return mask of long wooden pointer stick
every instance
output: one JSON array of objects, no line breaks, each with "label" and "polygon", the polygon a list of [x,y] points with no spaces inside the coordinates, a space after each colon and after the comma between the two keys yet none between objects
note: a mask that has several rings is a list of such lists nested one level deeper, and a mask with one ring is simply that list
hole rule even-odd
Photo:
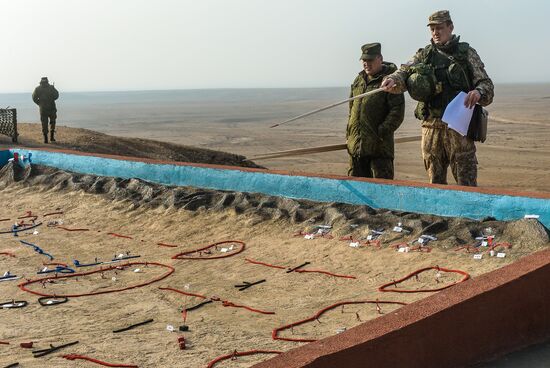
[{"label": "long wooden pointer stick", "polygon": [[[258,160],[274,158],[279,158],[283,157],[304,155],[318,153],[341,150],[347,149],[347,144],[337,144],[335,145],[328,145],[308,148],[274,152],[269,154],[264,154],[248,158],[242,161]],[[417,141],[421,141],[421,136],[411,136],[409,137],[405,137],[395,138],[394,141],[396,143],[403,143]]]},{"label": "long wooden pointer stick", "polygon": [[291,122],[299,119],[305,117],[315,114],[315,113],[323,111],[354,100],[374,94],[380,92],[387,90],[384,88],[380,88],[355,96],[339,102],[334,103],[330,105],[314,110],[303,114],[282,122],[269,127],[272,128]]}]

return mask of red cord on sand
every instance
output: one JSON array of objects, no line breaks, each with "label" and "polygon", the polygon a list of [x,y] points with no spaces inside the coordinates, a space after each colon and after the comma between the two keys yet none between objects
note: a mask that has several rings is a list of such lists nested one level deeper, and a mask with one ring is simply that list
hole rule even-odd
[{"label": "red cord on sand", "polygon": [[[327,271],[317,270],[311,270],[297,269],[292,272],[305,273],[319,273],[324,274],[335,277],[352,279],[356,279],[356,277],[355,276],[343,275],[332,273]],[[261,265],[273,268],[282,269],[287,269],[286,267],[269,264],[266,263],[253,260],[247,258],[246,261],[253,264]]]},{"label": "red cord on sand", "polygon": [[133,239],[133,237],[119,234],[115,233],[111,233],[111,232],[106,234],[116,237],[129,239]]},{"label": "red cord on sand", "polygon": [[176,245],[168,244],[160,242],[161,243],[157,243],[158,246],[168,247],[172,248],[179,247]]},{"label": "red cord on sand", "polygon": [[[233,256],[240,253],[245,250],[245,243],[241,241],[233,240],[229,240],[227,241],[222,241],[211,244],[201,248],[185,252],[179,253],[171,257],[173,259],[190,260],[188,259],[197,260],[203,260],[218,259]],[[216,247],[219,245],[226,244],[230,244],[235,243],[240,244],[240,248],[235,252],[229,253],[224,255],[211,257],[190,257],[187,255],[207,250],[212,247]]]},{"label": "red cord on sand", "polygon": [[43,262],[43,265],[46,266],[57,266],[68,267],[68,265],[64,263],[54,262],[49,262],[51,263],[45,262]]},{"label": "red cord on sand", "polygon": [[53,215],[61,215],[65,213],[61,211],[57,211],[59,212],[53,212],[44,214],[43,217],[45,217]]},{"label": "red cord on sand", "polygon": [[16,257],[14,253],[10,252],[0,252],[0,255],[3,255],[11,257]]},{"label": "red cord on sand", "polygon": [[77,228],[73,229],[61,226],[53,226],[56,228],[71,232],[78,231],[89,231],[89,229],[85,228]]},{"label": "red cord on sand", "polygon": [[[175,270],[172,266],[154,262],[131,262],[126,264],[114,265],[107,268],[102,268],[86,272],[69,274],[60,276],[52,276],[39,279],[28,280],[18,285],[21,290],[37,295],[47,297],[57,297],[62,298],[64,297],[71,298],[104,294],[119,292],[149,285],[162,280],[171,275]],[[75,294],[47,294],[27,289],[26,286],[31,284],[48,281],[49,280],[56,280],[93,274],[126,267],[132,266],[134,265],[146,265],[144,266],[153,265],[168,268],[168,272],[147,282],[118,289],[106,290],[98,291],[89,293]]]},{"label": "red cord on sand", "polygon": [[376,304],[378,309],[380,304],[388,304],[405,305],[408,303],[389,301],[381,301],[377,300],[373,301],[369,300],[362,301],[350,301],[337,303],[324,308],[312,316],[303,320],[279,327],[272,331],[272,340],[280,340],[298,342],[311,342],[318,341],[315,339],[291,338],[279,337],[278,334],[280,332],[299,325],[316,320],[321,317],[324,313],[332,309],[336,308],[340,306],[352,304]]},{"label": "red cord on sand", "polygon": [[96,359],[85,356],[74,354],[69,354],[67,355],[63,355],[62,357],[68,360],[78,360],[76,359],[89,361],[97,364],[109,367],[115,367],[134,368],[138,368],[138,366],[137,365],[115,364],[109,363]]},{"label": "red cord on sand", "polygon": [[0,345],[9,345],[10,343],[6,341],[0,341]]},{"label": "red cord on sand", "polygon": [[256,354],[279,354],[283,353],[281,351],[267,350],[253,350],[249,351],[241,352],[234,351],[233,353],[225,355],[218,357],[213,360],[208,364],[207,368],[212,368],[216,364],[221,361],[227,360],[230,359],[235,359],[236,357],[253,355]]},{"label": "red cord on sand", "polygon": [[[184,295],[189,296],[197,297],[203,299],[209,299],[213,301],[222,301],[222,306],[226,307],[230,307],[241,308],[254,312],[262,314],[275,314],[275,312],[265,311],[245,306],[236,304],[232,302],[226,300],[222,300],[218,298],[209,298],[203,295],[190,293],[186,292],[176,289],[168,287],[159,287],[160,290],[167,290],[176,292]],[[183,317],[185,322],[187,315],[186,310],[184,309]]]},{"label": "red cord on sand", "polygon": [[266,263],[249,259],[247,257],[246,261],[253,264],[256,264],[265,266],[280,269],[286,269],[286,267],[273,265]]},{"label": "red cord on sand", "polygon": [[[429,292],[433,292],[443,290],[450,287],[467,280],[471,277],[469,274],[463,271],[459,270],[452,270],[436,266],[434,267],[428,267],[420,269],[402,278],[383,285],[377,289],[381,292],[389,292],[406,293]],[[463,275],[462,279],[458,281],[439,288],[431,289],[422,289],[414,290],[393,288],[391,289],[386,289],[391,286],[396,286],[400,283],[421,273],[428,270],[433,270],[431,269],[435,270],[450,273],[457,273]]]}]

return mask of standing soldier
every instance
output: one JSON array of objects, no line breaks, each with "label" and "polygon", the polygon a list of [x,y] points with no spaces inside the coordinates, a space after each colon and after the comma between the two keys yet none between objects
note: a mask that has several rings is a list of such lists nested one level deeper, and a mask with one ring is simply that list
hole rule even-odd
[{"label": "standing soldier", "polygon": [[[403,122],[405,105],[403,93],[395,94],[382,92],[350,101],[349,116],[346,134],[348,152],[350,156],[350,168],[347,175],[361,177],[394,179],[394,132]],[[363,44],[361,58],[363,69],[356,78],[351,87],[350,98],[379,88],[384,77],[396,71],[397,68],[395,64],[383,61],[380,43]]]},{"label": "standing soldier", "polygon": [[50,138],[51,142],[55,142],[55,127],[57,115],[57,111],[55,101],[60,95],[53,85],[50,85],[47,77],[42,77],[39,86],[36,87],[32,95],[33,101],[39,106],[41,123],[42,123],[42,130],[44,138],[44,143],[48,143],[48,120],[50,125]]},{"label": "standing soldier", "polygon": [[494,85],[484,69],[484,65],[477,53],[468,43],[459,42],[460,37],[453,34],[454,26],[448,10],[434,12],[428,19],[432,38],[430,44],[416,53],[411,61],[383,81],[382,86],[392,93],[401,93],[408,90],[411,97],[419,102],[414,115],[422,121],[422,152],[425,168],[428,173],[431,183],[447,184],[447,168],[450,164],[453,176],[459,185],[470,186],[477,186],[477,167],[476,148],[472,139],[462,135],[451,129],[441,120],[447,105],[463,90],[467,95],[464,101],[465,107],[472,108],[477,103],[485,107],[492,102],[494,94]]}]

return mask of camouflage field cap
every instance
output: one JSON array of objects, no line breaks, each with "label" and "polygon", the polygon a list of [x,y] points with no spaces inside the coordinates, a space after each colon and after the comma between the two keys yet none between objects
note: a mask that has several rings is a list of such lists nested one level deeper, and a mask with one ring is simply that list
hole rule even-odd
[{"label": "camouflage field cap", "polygon": [[450,14],[448,10],[441,10],[436,12],[429,16],[429,22],[427,26],[440,24],[444,23],[448,21],[452,21]]},{"label": "camouflage field cap", "polygon": [[42,77],[40,81],[40,83],[48,83],[48,78],[46,77]]},{"label": "camouflage field cap", "polygon": [[366,44],[361,47],[362,53],[360,60],[372,60],[381,55],[381,44],[379,43],[369,43],[367,44]]}]

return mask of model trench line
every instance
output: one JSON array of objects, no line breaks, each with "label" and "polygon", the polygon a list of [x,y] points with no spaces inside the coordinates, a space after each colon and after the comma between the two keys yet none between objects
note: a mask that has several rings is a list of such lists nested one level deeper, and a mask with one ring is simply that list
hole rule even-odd
[{"label": "model trench line", "polygon": [[200,294],[190,293],[177,289],[169,287],[159,287],[160,290],[170,291],[178,293],[186,296],[197,297],[206,300],[206,302],[204,302],[199,305],[189,308],[190,309],[184,308],[183,313],[184,322],[186,320],[187,312],[191,310],[196,309],[200,306],[207,304],[211,302],[221,302],[223,307],[232,307],[245,309],[252,312],[261,314],[272,315],[276,313],[271,311],[266,311],[242,305],[236,304],[230,301],[222,299],[218,297],[209,297]]},{"label": "model trench line", "polygon": [[93,358],[81,355],[73,354],[68,354],[61,356],[65,359],[70,360],[83,360],[98,364],[99,365],[110,367],[134,368],[138,368],[138,366],[137,365],[133,365],[121,364],[110,363]]},{"label": "model trench line", "polygon": [[[291,272],[304,273],[317,273],[324,274],[335,277],[340,278],[352,279],[356,279],[356,277],[355,276],[347,275],[343,275],[332,273],[327,271],[319,270],[311,270],[295,268],[287,271],[287,273]],[[281,269],[287,269],[287,267],[274,265],[254,260],[248,258],[244,260],[246,261],[253,264],[260,265],[272,268]]]},{"label": "model trench line", "polygon": [[[172,259],[183,260],[206,260],[226,258],[232,256],[236,255],[244,251],[246,246],[244,242],[236,240],[228,240],[224,241],[220,241],[206,246],[201,248],[179,253],[171,257]],[[225,244],[239,244],[237,251],[218,256],[206,257],[194,257],[189,255],[206,251],[212,248],[217,248],[217,246]],[[156,243],[159,245],[171,247],[172,246],[162,243]]]},{"label": "model trench line", "polygon": [[[413,272],[400,279],[384,284],[377,289],[381,292],[411,293],[434,292],[443,290],[451,287],[459,283],[461,283],[469,279],[470,275],[464,271],[458,270],[454,270],[436,266],[419,269]],[[397,287],[398,284],[409,279],[429,270],[435,270],[448,273],[456,273],[464,276],[462,279],[453,283],[443,286],[439,288],[429,289],[418,289],[414,290],[408,289],[400,289],[396,288],[392,289],[387,289],[391,286]]]},{"label": "model trench line", "polygon": [[319,311],[314,315],[306,319],[295,322],[276,328],[272,332],[272,340],[279,340],[297,342],[314,342],[318,340],[316,339],[290,338],[282,337],[278,336],[279,333],[285,330],[293,328],[293,327],[317,320],[325,313],[330,310],[334,309],[340,306],[348,305],[361,304],[374,304],[377,306],[377,310],[380,312],[379,304],[391,304],[403,306],[408,304],[407,303],[395,301],[373,300],[365,300],[363,301],[346,301],[337,303],[324,308]]},{"label": "model trench line", "polygon": [[[54,276],[37,279],[28,280],[18,285],[21,290],[43,297],[64,298],[71,298],[89,296],[113,293],[139,288],[152,284],[165,279],[172,274],[175,270],[172,266],[156,262],[132,262],[121,265],[114,265],[106,268],[102,268],[86,272],[69,274],[60,276]],[[136,265],[141,265],[148,266],[152,265],[167,268],[168,272],[149,281],[135,285],[132,285],[124,288],[77,294],[54,294],[38,292],[27,288],[27,286],[35,283],[44,282],[48,280],[56,280],[74,277],[84,276],[108,271],[116,269],[125,268]]]},{"label": "model trench line", "polygon": [[207,368],[212,368],[218,363],[225,360],[232,359],[230,360],[235,360],[237,357],[254,355],[259,354],[280,354],[284,353],[282,351],[270,350],[253,350],[249,351],[239,352],[235,350],[233,353],[221,356],[216,358],[210,362],[208,363]]}]

